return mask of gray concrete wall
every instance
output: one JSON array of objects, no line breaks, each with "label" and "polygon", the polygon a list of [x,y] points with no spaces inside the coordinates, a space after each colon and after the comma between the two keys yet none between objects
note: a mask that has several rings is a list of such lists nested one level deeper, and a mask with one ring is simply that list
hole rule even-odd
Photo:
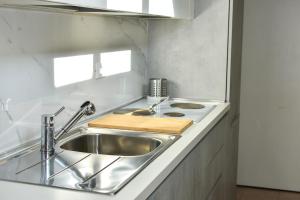
[{"label": "gray concrete wall", "polygon": [[175,97],[197,98],[208,99],[225,100],[226,80],[227,54],[228,20],[229,0],[197,0],[195,3],[195,19],[191,20],[154,20],[149,23],[149,77],[166,77],[170,82],[170,96]]}]

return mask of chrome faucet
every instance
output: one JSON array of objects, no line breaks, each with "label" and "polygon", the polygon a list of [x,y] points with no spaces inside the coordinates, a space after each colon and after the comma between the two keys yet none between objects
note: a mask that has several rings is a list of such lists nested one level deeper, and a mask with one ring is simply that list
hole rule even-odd
[{"label": "chrome faucet", "polygon": [[65,107],[60,108],[56,113],[52,114],[46,114],[42,115],[41,120],[42,125],[41,126],[41,152],[47,153],[49,155],[53,155],[55,150],[54,147],[57,141],[66,133],[84,116],[88,116],[94,114],[96,111],[94,104],[89,101],[85,101],[81,106],[78,112],[72,116],[72,117],[59,131],[55,132],[55,117],[61,113],[65,108]]}]

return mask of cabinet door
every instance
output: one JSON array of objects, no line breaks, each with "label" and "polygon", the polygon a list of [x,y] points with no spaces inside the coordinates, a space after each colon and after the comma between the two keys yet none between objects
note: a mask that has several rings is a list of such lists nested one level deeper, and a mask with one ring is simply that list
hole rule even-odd
[{"label": "cabinet door", "polygon": [[217,183],[208,197],[207,200],[223,200],[225,199],[224,194],[223,179],[223,177],[219,177],[221,178],[217,181]]},{"label": "cabinet door", "polygon": [[[241,108],[239,144],[238,173],[238,184],[242,185],[300,192],[300,158],[299,154],[300,150],[299,120],[300,106],[299,108],[300,94],[299,89],[300,81],[299,77],[300,71],[300,55],[295,52],[300,52],[299,41],[300,30],[299,26],[293,26],[300,17],[300,1],[288,0],[281,1],[261,0],[249,0],[245,2],[245,11],[243,27],[243,61],[241,79]],[[278,13],[285,13],[279,17]]]},{"label": "cabinet door", "polygon": [[190,200],[205,200],[211,196],[211,193],[222,176],[224,167],[223,161],[224,153],[223,154],[224,137],[226,130],[227,117],[224,117],[206,136],[186,157],[164,181],[150,196],[147,200],[181,200],[185,199]]},{"label": "cabinet door", "polygon": [[148,14],[166,16],[177,18],[189,19],[193,19],[194,7],[193,0],[146,0],[147,2],[148,10]]},{"label": "cabinet door", "polygon": [[85,13],[97,13],[109,15],[122,15],[139,16],[141,15],[149,17],[161,17],[189,19],[193,18],[193,10],[194,6],[193,4],[193,0],[87,0],[22,0],[0,0],[0,6],[10,7],[27,8],[32,8],[44,10],[46,8],[50,11],[64,11]]}]

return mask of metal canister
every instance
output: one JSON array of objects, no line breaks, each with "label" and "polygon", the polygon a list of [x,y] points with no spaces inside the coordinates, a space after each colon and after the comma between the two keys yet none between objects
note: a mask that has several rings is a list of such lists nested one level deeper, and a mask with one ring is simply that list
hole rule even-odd
[{"label": "metal canister", "polygon": [[167,79],[163,78],[151,78],[149,82],[149,96],[152,97],[167,97],[168,95],[167,86],[168,82]]}]

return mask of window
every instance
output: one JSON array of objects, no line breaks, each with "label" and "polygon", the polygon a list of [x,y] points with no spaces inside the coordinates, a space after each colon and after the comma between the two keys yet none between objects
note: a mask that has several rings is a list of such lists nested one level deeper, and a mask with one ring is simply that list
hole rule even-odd
[{"label": "window", "polygon": [[126,50],[124,51],[120,51],[101,53],[100,56],[100,75],[103,76],[108,76],[121,73],[127,72],[131,71],[131,50]]},{"label": "window", "polygon": [[151,14],[164,15],[174,17],[174,9],[173,0],[149,0],[149,11]]},{"label": "window", "polygon": [[93,75],[93,55],[91,54],[89,55],[84,55],[67,57],[57,58],[54,59],[54,83],[55,87],[60,87],[62,86],[87,80],[92,79]]},{"label": "window", "polygon": [[120,10],[121,11],[138,12],[142,12],[142,1],[140,0],[132,0],[128,1],[120,0],[107,0],[107,5],[108,9]]}]

